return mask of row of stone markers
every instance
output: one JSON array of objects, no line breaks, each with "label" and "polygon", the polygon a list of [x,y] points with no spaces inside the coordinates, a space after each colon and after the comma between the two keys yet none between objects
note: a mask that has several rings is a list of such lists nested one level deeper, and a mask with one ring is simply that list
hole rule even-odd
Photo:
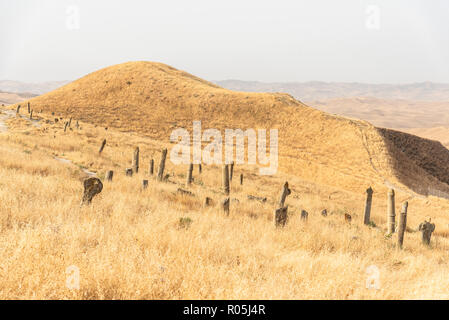
[{"label": "row of stone markers", "polygon": [[[32,120],[33,110],[31,109],[30,102],[28,102],[27,105],[27,111],[30,116],[30,120]],[[16,115],[19,115],[20,110],[21,106],[20,103],[17,107],[16,111]]]},{"label": "row of stone markers", "polygon": [[[399,218],[398,229],[396,231],[395,216],[395,193],[393,189],[389,189],[387,200],[387,231],[390,235],[397,231],[398,233],[398,247],[402,249],[403,245],[404,237],[407,221],[408,201],[403,202]],[[279,203],[274,213],[274,222],[276,227],[284,227],[288,218],[288,206],[285,206],[286,197],[291,194],[291,192],[287,181],[283,186]],[[432,233],[435,229],[435,224],[431,223],[430,218],[429,221],[425,221],[419,225],[418,229],[422,234],[422,243],[429,246]],[[366,199],[364,217],[364,225],[371,225],[370,217],[372,202],[373,190],[371,187],[366,190],[367,195]],[[301,210],[301,220],[307,220],[308,216],[308,212],[304,210]],[[345,221],[351,222],[352,216],[345,212]],[[325,208],[321,214],[323,217],[327,217],[327,210]]]},{"label": "row of stone markers", "polygon": [[[397,242],[398,246],[401,250],[403,246],[404,236],[406,229],[407,220],[408,202],[406,201],[402,204],[401,213],[400,211],[398,226],[396,231],[396,227],[395,198],[395,193],[394,189],[389,189],[387,195],[387,233],[390,235],[396,232],[397,230],[398,234]],[[418,229],[422,234],[421,240],[423,244],[430,245],[431,234],[435,229],[435,224],[431,223],[430,218],[429,221],[425,221],[419,225]],[[373,189],[371,187],[366,190],[367,195],[366,200],[364,219],[364,225],[370,225],[370,217],[372,202]]]},{"label": "row of stone markers", "polygon": [[[33,112],[35,112],[31,108],[30,102],[27,102],[27,112],[29,116],[29,120],[34,120],[33,117]],[[20,114],[21,105],[19,104],[16,109],[16,115],[17,117],[21,115]],[[43,109],[41,109],[40,111],[42,114],[43,110]],[[20,116],[23,118],[25,118],[25,116]]]},{"label": "row of stone markers", "polygon": [[[136,147],[134,151],[132,164],[132,168],[127,168],[124,173],[128,176],[132,176],[135,172],[137,174],[139,171],[139,158],[140,152],[139,147]],[[169,176],[168,174],[164,176],[165,166],[167,154],[167,149],[163,149],[161,153],[161,157],[157,176],[157,180],[160,181],[167,180]],[[149,170],[149,175],[153,176],[154,172],[154,159],[150,159]],[[143,180],[142,185],[144,189],[148,187],[148,180]]]},{"label": "row of stone markers", "polygon": [[[288,182],[284,182],[279,202],[274,213],[274,223],[276,227],[282,227],[286,225],[288,218],[288,208],[285,204],[286,199],[291,193]],[[230,209],[230,181],[232,181],[234,170],[234,162],[230,164],[225,164],[222,169],[222,186],[225,197],[221,202],[222,209],[226,215],[229,215]],[[102,182],[97,178],[92,177],[84,181],[84,192],[82,204],[90,204],[94,196],[102,191],[103,187]],[[396,232],[395,195],[395,190],[389,189],[387,196],[387,233],[390,235]],[[404,235],[406,230],[408,203],[406,200],[402,205],[397,231],[398,235],[397,243],[399,248],[403,248]],[[418,229],[422,234],[422,244],[430,245],[431,234],[435,229],[435,225],[429,220],[420,224]],[[370,186],[366,191],[366,199],[364,217],[364,225],[371,225],[370,217],[372,204],[373,189]],[[140,152],[139,147],[136,147],[133,155],[132,168],[125,169],[125,175],[130,176],[139,172],[139,158]],[[167,153],[167,149],[163,149],[161,155],[157,180],[162,181],[168,179],[164,174]],[[193,183],[193,163],[191,163],[188,168],[186,185],[189,186]],[[266,202],[266,198],[248,195],[248,199],[262,202]],[[153,176],[154,170],[154,159],[150,159],[149,174]],[[106,175],[106,181],[112,181],[114,172],[109,170]],[[308,212],[301,209],[301,220],[308,220]],[[107,141],[103,139],[99,152],[100,155],[104,149]],[[194,195],[189,191],[178,188],[178,192],[189,195]],[[212,203],[212,199],[206,197],[204,206],[208,206]],[[345,213],[345,221],[350,223],[352,218],[348,213]],[[145,190],[148,186],[148,180],[143,180],[142,185]],[[323,217],[327,217],[327,211],[325,208],[321,213]],[[240,184],[243,185],[243,174],[240,174]],[[200,175],[202,171],[201,164],[198,165]]]},{"label": "row of stone markers", "polygon": [[[95,177],[92,177],[84,180],[84,191],[82,200],[81,205],[87,204],[87,205],[91,203],[93,198],[102,191],[103,187],[101,180]],[[125,171],[126,176],[131,176],[139,171],[139,156],[140,152],[138,146],[134,151],[133,157],[132,168],[127,168]],[[167,149],[163,149],[157,178],[160,181],[164,180],[164,175],[165,165],[167,153]],[[107,181],[112,182],[114,174],[114,171],[108,170],[105,177]],[[150,164],[149,171],[150,175],[153,175],[154,167],[154,159],[151,159]],[[102,153],[107,143],[105,138],[105,140],[103,140],[99,150],[99,154]],[[142,186],[145,190],[148,186],[148,180],[142,180]],[[169,177],[165,176],[165,180]]]},{"label": "row of stone markers", "polygon": [[[90,204],[94,196],[102,191],[102,182],[97,178],[85,179],[84,188],[84,194],[82,204]],[[136,147],[133,154],[132,167],[125,169],[125,175],[130,177],[139,172],[140,156],[140,152],[139,147]],[[158,181],[167,181],[169,177],[168,174],[164,176],[166,158],[167,156],[167,149],[162,149],[161,156],[157,178]],[[229,196],[230,189],[229,186],[229,180],[232,180],[234,169],[234,163],[231,163],[229,171],[228,165],[224,166],[224,170],[226,178],[223,183],[227,186],[224,188],[226,196]],[[188,166],[188,171],[186,185],[189,186],[193,183],[193,162]],[[105,177],[107,181],[111,182],[113,179],[114,171],[108,170]],[[229,214],[229,202],[231,201],[225,199],[223,202],[223,207],[226,213]],[[154,175],[154,159],[150,159],[149,174]],[[194,195],[190,191],[179,188],[176,192],[187,195]],[[104,138],[99,150],[100,155],[103,151],[107,142]],[[267,198],[248,196],[249,199],[253,199],[265,202]],[[213,202],[211,198],[206,197],[205,202],[205,206],[210,206]],[[142,180],[142,186],[144,190],[148,187],[148,180]],[[198,166],[199,175],[202,173],[202,166],[200,163]],[[243,185],[243,174],[240,174],[240,184]],[[101,185],[101,188],[96,186]]]},{"label": "row of stone markers", "polygon": [[[132,168],[125,168],[125,175],[131,177],[134,173],[138,173],[140,167],[139,163],[139,158],[140,152],[139,147],[136,147],[134,151],[132,164]],[[164,176],[165,165],[167,153],[167,149],[163,149],[162,152],[157,179],[160,181],[168,179],[168,175]],[[154,174],[154,159],[151,159],[149,166],[149,174],[152,175]],[[106,180],[112,181],[114,172],[111,170],[106,173]],[[100,148],[99,154],[102,152],[106,143],[106,140],[104,140]],[[145,189],[148,185],[148,180],[143,180],[142,184]]]},{"label": "row of stone markers", "polygon": [[[276,227],[284,227],[288,220],[288,205],[285,205],[286,197],[291,194],[291,190],[289,186],[288,182],[285,182],[282,188],[280,199],[274,212],[274,223]],[[306,210],[302,209],[300,212],[300,219],[307,222],[309,214]],[[345,213],[344,218],[346,222],[351,223],[352,218],[349,213]],[[320,212],[322,217],[327,217],[328,213],[327,209],[324,209]]]}]

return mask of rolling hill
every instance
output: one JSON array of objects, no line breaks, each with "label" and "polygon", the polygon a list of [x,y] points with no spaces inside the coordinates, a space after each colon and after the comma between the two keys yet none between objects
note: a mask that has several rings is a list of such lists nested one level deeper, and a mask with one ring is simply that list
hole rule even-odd
[{"label": "rolling hill", "polygon": [[145,62],[129,62],[99,70],[51,92],[29,100],[34,110],[75,119],[105,127],[112,127],[124,131],[138,133],[167,143],[173,129],[181,127],[191,130],[193,120],[202,120],[202,129],[211,128],[223,129],[228,128],[279,129],[279,164],[281,170],[314,182],[359,192],[371,185],[382,187],[393,186],[427,195],[431,189],[449,193],[449,151],[437,142],[392,130],[377,128],[369,123],[328,114],[309,107],[285,93],[257,93],[231,91],[161,63]]}]

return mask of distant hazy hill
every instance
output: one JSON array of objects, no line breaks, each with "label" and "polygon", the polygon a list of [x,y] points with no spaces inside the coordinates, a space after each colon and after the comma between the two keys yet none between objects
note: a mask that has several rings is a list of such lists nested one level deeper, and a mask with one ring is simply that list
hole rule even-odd
[{"label": "distant hazy hill", "polygon": [[36,96],[35,94],[27,93],[16,93],[6,92],[0,91],[0,104],[8,105],[11,104],[17,103],[31,98]]},{"label": "distant hazy hill", "polygon": [[315,81],[313,82],[296,82],[274,83],[268,83],[253,81],[226,80],[222,81],[215,81],[218,85],[231,90],[257,92],[283,92],[288,93],[298,99],[305,102],[321,99],[343,98],[350,97],[373,97],[381,99],[401,99],[419,101],[436,101],[449,100],[449,84],[445,84],[428,82],[396,85],[392,84],[375,84],[353,83],[340,83],[336,82],[332,83]]},{"label": "distant hazy hill", "polygon": [[36,83],[29,83],[16,81],[6,80],[0,80],[0,91],[6,92],[17,93],[22,93],[26,92],[38,95],[51,91],[60,87],[70,82],[71,81],[56,81]]},{"label": "distant hazy hill", "polygon": [[427,128],[444,126],[449,127],[449,101],[414,101],[398,99],[384,99],[364,97],[353,97],[349,98],[342,98],[326,99],[311,101],[307,101],[307,104],[321,110],[331,113],[364,120],[368,121],[377,126],[391,128]]},{"label": "distant hazy hill", "polygon": [[[380,99],[399,99],[415,101],[440,101],[449,100],[449,84],[436,83],[428,82],[396,85],[390,84],[376,84],[325,82],[314,81],[312,82],[289,82],[281,83],[277,82],[271,83],[252,81],[228,80],[222,81],[215,81],[215,83],[224,88],[237,91],[256,92],[282,92],[289,93],[297,99],[307,102],[323,99],[362,97],[374,97]],[[27,92],[40,95],[58,88],[70,82],[71,81],[56,81],[36,83],[30,83],[6,80],[0,80],[0,91],[16,93]]]},{"label": "distant hazy hill", "polygon": [[365,120],[370,122],[377,126],[389,128],[427,128],[444,126],[449,128],[449,84],[439,84],[430,82],[398,85],[384,84],[338,83],[315,82],[293,83],[268,83],[249,81],[228,80],[215,82],[219,85],[232,90],[256,92],[285,92],[290,94],[308,105],[327,112],[348,117]]}]

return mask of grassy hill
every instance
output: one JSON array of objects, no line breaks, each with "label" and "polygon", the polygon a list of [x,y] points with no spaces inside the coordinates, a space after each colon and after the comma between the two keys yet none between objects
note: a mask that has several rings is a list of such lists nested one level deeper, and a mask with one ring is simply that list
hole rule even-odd
[{"label": "grassy hill", "polygon": [[[161,63],[145,62],[129,62],[99,70],[56,90],[30,100],[33,109],[47,114],[51,112],[105,127],[110,127],[129,132],[136,132],[163,142],[168,142],[171,131],[178,127],[191,129],[193,120],[201,120],[204,128],[216,128],[222,130],[226,128],[252,128],[279,129],[280,169],[292,173],[314,182],[335,186],[348,190],[358,191],[365,190],[368,185],[386,186],[391,185],[423,194],[430,188],[448,192],[449,155],[446,149],[436,142],[377,128],[368,123],[331,115],[311,108],[283,93],[259,93],[237,92],[228,90]],[[415,154],[415,149],[418,144],[421,150],[430,150],[433,156],[427,156],[423,153]]]}]

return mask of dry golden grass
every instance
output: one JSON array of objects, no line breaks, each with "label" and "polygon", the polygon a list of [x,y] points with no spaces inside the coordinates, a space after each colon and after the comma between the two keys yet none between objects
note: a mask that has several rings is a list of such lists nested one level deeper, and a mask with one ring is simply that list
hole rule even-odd
[{"label": "dry golden grass", "polygon": [[[203,174],[194,171],[193,198],[173,193],[185,183],[186,166],[175,166],[168,161],[167,166],[171,183],[159,183],[150,177],[149,188],[141,191],[141,180],[148,177],[146,173],[151,158],[159,162],[159,152],[166,144],[132,133],[117,132],[81,122],[81,130],[73,129],[63,133],[63,122],[45,124],[46,115],[39,115],[43,127],[37,128],[24,119],[14,118],[8,121],[10,132],[0,134],[0,271],[0,299],[7,299],[258,299],[369,299],[448,298],[448,266],[449,202],[443,199],[414,197],[397,189],[397,210],[403,200],[409,199],[409,232],[405,236],[404,251],[395,248],[396,234],[391,238],[385,237],[386,194],[375,188],[372,219],[378,227],[368,227],[361,225],[365,195],[307,181],[296,176],[280,173],[275,176],[258,176],[256,167],[236,166],[235,176],[243,172],[246,180],[242,188],[234,178],[231,188],[231,197],[240,201],[232,201],[230,217],[224,216],[217,207],[202,208],[205,196],[212,197],[217,204],[223,196],[220,191],[220,167],[203,165]],[[83,173],[81,167],[96,172],[101,178],[109,168],[115,171],[114,182],[105,182],[103,192],[94,199],[91,206],[80,207]],[[287,199],[291,216],[286,228],[275,230],[271,217],[282,183],[288,179],[293,192]],[[428,215],[437,226],[430,249],[420,244],[419,233],[412,230]],[[133,149],[137,144],[141,151],[141,173],[130,178],[124,176],[124,169],[130,166]],[[366,289],[366,268],[374,264],[380,269],[380,290]],[[66,287],[66,268],[73,265],[80,269],[80,290],[71,290]],[[268,197],[266,204],[246,199],[248,194]],[[309,220],[306,224],[298,218],[301,208],[309,211]],[[179,218],[191,218],[190,228],[180,228]],[[109,141],[102,155],[97,154],[103,137]],[[344,212],[350,212],[354,218],[351,224],[344,223]],[[74,163],[67,164],[54,160],[55,156],[70,160]],[[328,209],[329,215],[326,219],[319,214],[324,207]]]},{"label": "dry golden grass", "polygon": [[[39,127],[22,117],[13,117],[6,121],[9,131],[0,135],[0,277],[0,298],[79,299],[367,299],[448,298],[447,288],[449,281],[443,276],[448,270],[449,200],[418,195],[409,188],[432,187],[446,191],[448,151],[437,143],[389,130],[378,129],[368,123],[329,115],[310,108],[284,94],[259,94],[228,91],[162,64],[139,62],[124,64],[101,70],[53,92],[31,100],[35,118],[39,120]],[[187,167],[166,163],[170,182],[158,183],[146,173],[151,158],[158,164],[161,148],[172,147],[168,142],[169,133],[176,127],[191,128],[192,120],[203,120],[203,128],[279,128],[280,170],[276,176],[259,176],[257,166],[236,166],[235,177],[244,173],[244,187],[235,178],[231,187],[231,213],[227,218],[217,206],[203,208],[204,197],[211,197],[217,205],[224,196],[221,191],[221,167],[203,165],[203,173],[194,172],[193,197],[176,193],[177,188],[185,186]],[[385,237],[386,189],[393,184],[396,188],[397,212],[403,200],[409,201],[408,229],[403,250],[396,249],[396,235]],[[115,170],[113,183],[105,182],[103,192],[94,199],[92,205],[80,207],[85,168],[103,179],[106,170]],[[275,229],[272,218],[282,184],[288,180],[293,192],[287,199],[290,217],[286,228]],[[421,245],[416,227],[428,217],[437,225],[430,248]],[[371,185],[375,191],[371,227],[362,224],[366,188]],[[141,155],[141,172],[133,177],[125,177],[124,170],[130,166],[134,146],[139,146]],[[367,267],[376,265],[380,271],[380,290],[366,289]],[[70,290],[66,285],[68,266],[78,266],[81,278],[79,290]],[[248,200],[248,194],[268,198],[266,204]],[[309,211],[309,220],[305,222],[299,219],[301,208]],[[65,132],[63,123],[73,116],[72,127]],[[103,139],[107,139],[106,147],[100,156],[97,151]],[[142,179],[150,179],[148,190],[141,190]],[[344,213],[352,214],[352,224],[344,222]],[[325,218],[319,214],[324,207],[330,214]],[[187,228],[179,221],[192,221]],[[54,158],[71,160],[66,164]],[[81,128],[73,128],[79,119]]]},{"label": "dry golden grass", "polygon": [[[191,129],[193,120],[201,120],[203,129],[216,128],[222,131],[227,128],[279,129],[280,170],[314,182],[356,192],[363,192],[368,184],[385,191],[387,184],[426,195],[429,187],[449,194],[449,187],[445,182],[449,180],[449,156],[446,149],[431,141],[423,139],[409,139],[406,150],[394,143],[397,134],[393,131],[382,131],[368,123],[330,115],[311,108],[285,94],[236,92],[224,89],[194,76],[161,63],[145,62],[130,62],[99,70],[61,88],[30,100],[33,110],[49,115],[53,112],[58,116],[68,117],[104,127],[114,128],[127,132],[134,132],[167,143],[173,129],[180,127]],[[424,150],[430,150],[439,156],[421,158],[411,157],[417,144]]]}]

